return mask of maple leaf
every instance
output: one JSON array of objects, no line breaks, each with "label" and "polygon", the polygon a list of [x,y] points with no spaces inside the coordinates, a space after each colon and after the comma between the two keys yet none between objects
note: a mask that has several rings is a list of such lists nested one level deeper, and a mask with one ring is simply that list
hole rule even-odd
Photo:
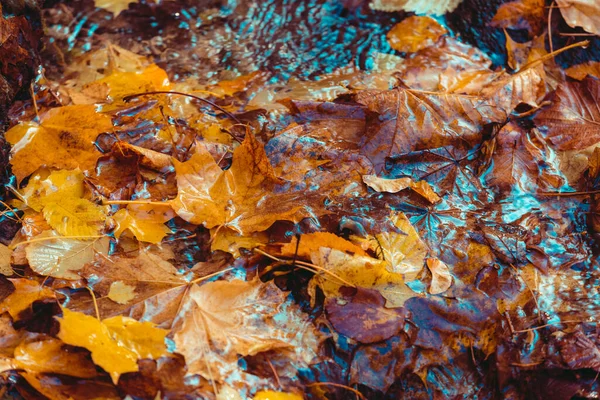
[{"label": "maple leaf", "polygon": [[269,239],[268,235],[264,232],[256,232],[247,236],[242,235],[228,228],[216,228],[211,231],[211,251],[221,250],[232,254],[235,258],[240,257],[240,249],[244,248],[247,249],[252,249],[268,243]]},{"label": "maple leaf", "polygon": [[600,81],[596,78],[589,76],[580,82],[576,81],[570,81],[562,84],[548,97],[552,104],[548,107],[541,110],[534,119],[541,132],[546,136],[557,150],[581,150],[600,141],[600,110],[595,107],[589,107],[588,104],[596,104],[600,98]]},{"label": "maple leaf", "polygon": [[349,241],[329,232],[315,232],[308,234],[304,234],[300,236],[298,245],[298,239],[294,237],[291,242],[284,245],[281,249],[281,254],[288,257],[295,256],[305,258],[309,258],[312,253],[322,247],[336,249],[350,254],[354,254],[363,256],[367,256],[367,253],[360,247]]},{"label": "maple leaf", "polygon": [[109,239],[106,237],[100,239],[87,241],[60,237],[51,231],[46,231],[34,238],[34,242],[28,244],[25,250],[28,262],[33,271],[41,275],[58,278],[75,280],[80,278],[76,272],[84,267],[86,263],[92,262],[97,254],[107,255],[109,247]]},{"label": "maple leaf", "polygon": [[361,343],[373,343],[385,340],[399,333],[404,327],[405,320],[408,316],[406,310],[399,308],[384,308],[385,300],[377,290],[357,288],[353,295],[327,299],[325,305],[327,317],[336,331]]},{"label": "maple leaf", "polygon": [[258,280],[250,282],[235,280],[210,282],[200,286],[195,285],[191,287],[188,297],[182,306],[182,312],[173,331],[176,351],[185,357],[188,368],[188,374],[199,374],[208,379],[219,381],[223,381],[240,368],[237,364],[238,356],[253,355],[270,350],[287,354],[292,365],[306,365],[316,359],[319,336],[316,330],[298,308],[286,299],[287,294],[279,290],[272,282],[263,283]]},{"label": "maple leaf", "polygon": [[387,37],[391,47],[397,51],[411,53],[432,45],[443,35],[448,32],[445,28],[432,18],[424,16],[412,16],[403,20],[397,24],[388,32]]},{"label": "maple leaf", "polygon": [[481,91],[481,95],[490,99],[495,105],[509,114],[521,103],[534,107],[538,106],[546,93],[546,74],[542,63],[538,62],[533,62],[525,66],[520,70],[512,74],[504,73],[498,77]]},{"label": "maple leaf", "polygon": [[144,358],[150,358],[155,359],[168,354],[165,341],[168,331],[157,328],[150,322],[139,322],[130,318],[118,316],[100,321],[93,317],[63,308],[63,316],[59,318],[60,326],[58,337],[64,342],[71,345],[87,348],[91,352],[94,363],[107,371],[116,384],[120,375],[124,373],[138,371],[137,361]]},{"label": "maple leaf", "polygon": [[434,2],[431,2],[423,0],[372,0],[370,6],[373,10],[390,12],[397,11],[405,11],[414,12],[418,14],[425,14],[442,15],[453,10],[460,4],[462,0],[442,0]]},{"label": "maple leaf", "polygon": [[41,211],[46,204],[54,202],[58,202],[65,198],[80,198],[84,196],[84,174],[79,170],[61,170],[48,172],[47,170],[42,170],[32,175],[29,180],[27,185],[23,191],[22,196],[25,200],[28,206],[37,211]]},{"label": "maple leaf", "polygon": [[600,35],[600,4],[594,0],[556,0],[558,6],[563,17],[569,26],[574,27],[581,27],[585,30],[596,35]]},{"label": "maple leaf", "polygon": [[83,171],[93,169],[100,154],[95,147],[94,141],[100,133],[112,130],[111,118],[105,114],[97,113],[94,106],[88,105],[75,105],[51,109],[44,114],[39,125],[31,123],[18,125],[10,129],[6,134],[6,138],[13,146],[11,153],[11,162],[14,174],[19,182],[43,165],[60,169],[74,169],[78,168]]},{"label": "maple leaf", "polygon": [[203,224],[208,228],[219,226],[225,226],[244,234],[265,230],[277,220],[285,220],[298,221],[309,214],[296,193],[280,191],[276,188],[284,182],[276,177],[263,148],[252,135],[248,134],[242,144],[234,152],[232,166],[226,171],[222,171],[208,152],[201,144],[197,144],[197,153],[188,161],[184,163],[175,162],[178,184],[178,196],[173,202],[173,207],[179,216],[192,223]]},{"label": "maple leaf", "polygon": [[379,118],[368,124],[366,136],[362,144],[361,152],[371,160],[377,172],[384,171],[386,159],[395,155],[454,144],[474,144],[481,138],[480,133],[484,124],[501,121],[505,118],[504,114],[480,98],[461,95],[423,92],[398,88],[390,91],[363,91],[357,94],[357,101],[378,114]]}]

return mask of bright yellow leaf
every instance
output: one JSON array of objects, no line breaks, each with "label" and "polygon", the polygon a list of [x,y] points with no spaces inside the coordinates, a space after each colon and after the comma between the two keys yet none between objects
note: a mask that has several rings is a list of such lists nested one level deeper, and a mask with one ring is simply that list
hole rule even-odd
[{"label": "bright yellow leaf", "polygon": [[53,229],[62,235],[67,236],[94,236],[98,235],[102,228],[106,217],[105,212],[105,207],[99,206],[86,199],[66,197],[60,200],[46,204],[43,210],[44,217]]},{"label": "bright yellow leaf", "polygon": [[7,139],[13,146],[11,153],[12,170],[19,182],[42,166],[53,167],[59,169],[74,169],[78,168],[84,171],[94,168],[96,161],[101,154],[95,147],[94,142],[99,134],[112,130],[111,118],[107,115],[96,112],[95,107],[91,105],[74,105],[51,109],[42,116],[40,125],[29,124],[14,126],[7,134]]},{"label": "bright yellow leaf", "polygon": [[37,211],[41,211],[44,205],[51,202],[61,201],[65,198],[81,198],[84,194],[84,175],[79,169],[74,170],[63,170],[53,171],[49,173],[46,169],[36,173],[29,179],[27,186],[21,194],[28,206]]},{"label": "bright yellow leaf", "polygon": [[159,219],[158,221],[147,218],[146,219],[138,213],[130,211],[127,209],[122,209],[112,216],[113,220],[116,222],[117,226],[114,232],[115,237],[119,238],[125,230],[129,230],[140,241],[156,244],[161,242],[166,235],[171,233],[171,230]]},{"label": "bright yellow leaf", "polygon": [[241,256],[239,251],[241,248],[252,249],[268,243],[269,238],[267,233],[263,232],[258,232],[248,235],[242,235],[228,228],[215,228],[211,230],[212,241],[211,242],[211,251],[219,250],[231,253],[236,258]]},{"label": "bright yellow leaf", "polygon": [[302,400],[303,398],[302,396],[294,393],[277,392],[269,390],[265,391],[261,391],[257,392],[253,399],[254,400]]},{"label": "bright yellow leaf", "polygon": [[297,246],[297,239],[295,238],[289,243],[284,245],[281,250],[281,254],[289,257],[295,255],[297,247],[297,256],[306,258],[310,258],[310,256],[313,252],[318,251],[320,247],[335,249],[349,253],[363,256],[367,256],[367,254],[364,250],[353,243],[329,232],[314,232],[316,233],[304,234],[300,237],[300,245]]},{"label": "bright yellow leaf", "polygon": [[153,91],[167,90],[169,86],[169,81],[168,76],[165,71],[156,65],[152,64],[140,72],[130,72],[118,71],[86,86],[88,90],[98,87],[108,86],[108,94],[110,99],[114,102],[120,102],[125,97],[129,95]]},{"label": "bright yellow leaf", "polygon": [[128,9],[129,3],[136,3],[138,0],[95,0],[96,7],[102,8],[113,13],[115,17],[121,13],[121,11]]},{"label": "bright yellow leaf", "polygon": [[156,359],[169,353],[164,342],[168,331],[157,328],[150,322],[140,322],[130,318],[119,316],[100,321],[94,317],[89,316],[63,308],[63,316],[58,319],[60,323],[60,330],[58,337],[66,343],[72,345],[86,348],[91,352],[94,363],[109,373],[116,384],[121,373],[138,371],[137,361],[146,358]]}]

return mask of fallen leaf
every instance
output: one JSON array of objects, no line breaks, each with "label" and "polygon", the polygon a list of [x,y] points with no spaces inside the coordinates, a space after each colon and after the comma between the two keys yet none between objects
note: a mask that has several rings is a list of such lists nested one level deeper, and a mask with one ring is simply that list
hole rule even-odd
[{"label": "fallen leaf", "polygon": [[[139,241],[151,243],[160,243],[166,235],[172,233],[170,229],[164,224],[164,218],[158,213],[154,213],[152,208],[146,211],[138,212],[127,209],[121,209],[111,217],[117,225],[114,231],[115,238],[119,238],[125,230],[129,230]],[[158,218],[154,218],[157,214]]]},{"label": "fallen leaf", "polygon": [[117,382],[122,373],[138,371],[138,360],[146,358],[156,359],[168,354],[165,341],[168,331],[157,328],[150,322],[139,322],[127,317],[114,317],[100,321],[94,317],[89,316],[63,308],[63,316],[57,319],[60,323],[60,330],[58,337],[67,344],[86,348],[91,352],[94,363],[101,367],[111,375],[113,382]]},{"label": "fallen leaf", "polygon": [[434,294],[440,294],[444,292],[449,289],[452,284],[453,279],[448,266],[437,258],[428,258],[426,261],[429,269],[432,275],[432,279],[431,284],[429,288],[429,293]]},{"label": "fallen leaf", "polygon": [[109,248],[109,238],[105,237],[93,240],[82,240],[66,238],[62,238],[52,231],[47,231],[35,237],[33,242],[28,244],[25,250],[28,262],[33,271],[41,275],[57,278],[75,280],[80,279],[80,277],[76,272],[81,269],[88,263],[92,262],[97,254],[107,255]]},{"label": "fallen leaf", "polygon": [[99,235],[104,226],[104,221],[106,217],[105,211],[105,207],[99,206],[86,199],[66,197],[56,201],[46,204],[43,209],[43,215],[53,229],[62,235],[82,237]]},{"label": "fallen leaf", "polygon": [[257,392],[253,398],[253,400],[302,400],[303,398],[302,396],[294,393],[279,392],[269,390],[265,391],[261,391]]},{"label": "fallen leaf", "polygon": [[108,99],[112,102],[122,102],[125,96],[153,91],[168,90],[169,86],[169,80],[165,71],[156,65],[152,64],[142,71],[128,72],[130,71],[117,71],[103,78],[89,84],[84,88],[90,91],[94,91],[108,94]]},{"label": "fallen leaf", "polygon": [[135,291],[136,286],[129,285],[121,281],[115,281],[111,283],[107,296],[111,300],[120,304],[127,304],[131,302],[136,296]]},{"label": "fallen leaf", "polygon": [[407,311],[401,308],[385,308],[385,299],[378,291],[369,289],[357,288],[353,295],[327,298],[325,304],[327,318],[337,332],[361,343],[373,343],[385,340],[397,334],[404,328],[405,320],[408,316]]},{"label": "fallen leaf", "polygon": [[268,235],[264,232],[256,232],[246,236],[238,234],[239,233],[227,228],[216,228],[211,230],[211,235],[212,239],[211,246],[211,251],[219,250],[227,252],[231,254],[235,257],[240,257],[240,249],[252,249],[268,243],[269,239]]},{"label": "fallen leaf", "polygon": [[17,346],[14,353],[14,357],[16,364],[19,368],[31,373],[46,373],[61,374],[79,378],[92,378],[98,375],[95,365],[91,361],[85,352],[72,352],[64,349],[65,344],[59,340],[49,337],[34,338],[34,337],[23,342]]},{"label": "fallen leaf", "polygon": [[367,254],[362,248],[357,246],[351,242],[329,232],[313,232],[315,233],[304,234],[300,236],[300,243],[298,246],[298,240],[295,236],[291,242],[284,245],[281,249],[281,254],[288,257],[296,256],[303,258],[309,258],[313,252],[317,251],[322,247],[334,249],[345,252],[350,254],[354,254],[363,256],[367,256]]},{"label": "fallen leaf", "polygon": [[581,27],[586,31],[600,36],[600,4],[595,0],[555,0],[563,17],[569,26],[574,27]]},{"label": "fallen leaf", "polygon": [[576,65],[570,67],[565,70],[565,73],[570,77],[579,80],[583,80],[589,75],[594,77],[600,79],[600,62],[596,61],[589,61],[589,62]]},{"label": "fallen leaf", "polygon": [[46,170],[36,173],[30,177],[27,185],[23,191],[22,195],[28,206],[37,211],[41,211],[46,204],[54,202],[59,202],[66,198],[80,198],[84,196],[84,176],[80,170],[61,170],[49,172]]},{"label": "fallen leaf", "polygon": [[380,251],[389,271],[402,274],[415,274],[419,272],[423,269],[426,255],[428,250],[426,245],[420,238],[418,233],[403,213],[394,213],[390,214],[390,220],[400,232],[384,232],[380,233],[375,236]]},{"label": "fallen leaf", "polygon": [[309,283],[308,290],[314,300],[316,291],[316,287],[320,287],[327,298],[335,298],[340,296],[339,290],[344,286],[353,286],[376,290],[386,299],[386,307],[401,307],[407,299],[419,295],[406,286],[403,275],[388,271],[386,261],[364,256],[350,255],[339,250],[322,247],[317,252],[312,252],[312,263],[328,271],[330,273],[320,273],[315,275]]},{"label": "fallen leaf", "polygon": [[9,279],[16,289],[0,303],[0,313],[8,312],[14,321],[19,321],[19,314],[30,307],[33,302],[40,300],[55,299],[55,293],[50,289],[39,284],[37,281],[24,278],[20,278],[16,279]]},{"label": "fallen leaf", "polygon": [[377,172],[384,171],[386,159],[392,156],[422,149],[439,147],[456,143],[476,143],[484,124],[504,120],[505,114],[481,99],[476,97],[442,93],[429,93],[399,88],[389,91],[362,91],[357,96],[357,101],[365,105],[372,111],[378,114],[379,118],[368,124],[367,133],[362,144],[361,152],[371,160]]},{"label": "fallen leaf", "polygon": [[13,275],[14,272],[11,266],[11,260],[12,250],[5,245],[0,243],[0,274],[2,275],[9,276]]},{"label": "fallen leaf", "polygon": [[403,20],[392,28],[387,35],[388,41],[391,47],[396,50],[402,52],[412,53],[432,45],[443,35],[448,31],[434,19],[426,16],[412,16]]},{"label": "fallen leaf", "polygon": [[417,14],[423,14],[442,15],[452,11],[460,4],[462,0],[441,0],[434,2],[423,0],[372,0],[370,6],[373,10],[390,12],[401,11],[415,12]]},{"label": "fallen leaf", "polygon": [[234,280],[205,283],[201,286],[193,285],[189,291],[189,296],[181,308],[183,312],[179,317],[179,322],[173,332],[176,351],[185,357],[188,368],[188,374],[199,374],[209,379],[221,382],[231,374],[240,370],[237,361],[239,356],[255,355],[264,351],[286,352],[290,357],[289,361],[295,365],[306,365],[315,359],[319,338],[316,330],[297,306],[286,300],[287,294],[279,290],[272,282],[263,283],[258,280],[248,282]]},{"label": "fallen leaf", "polygon": [[208,229],[217,226],[225,226],[238,232],[244,234],[265,230],[278,220],[298,221],[303,217],[309,215],[299,196],[293,192],[275,192],[276,187],[284,183],[275,174],[262,145],[249,133],[242,144],[234,151],[232,166],[227,170],[222,172],[203,145],[197,144],[197,153],[186,163],[175,162],[179,193],[172,206],[180,217],[194,224],[204,224]]},{"label": "fallen leaf", "polygon": [[501,4],[489,25],[495,27],[509,29],[525,29],[530,33],[535,35],[539,33],[543,25],[545,9],[545,4],[544,0],[518,0]]},{"label": "fallen leaf", "polygon": [[11,162],[14,173],[19,183],[41,166],[46,166],[61,169],[74,169],[78,168],[83,171],[93,169],[97,160],[101,154],[95,147],[94,142],[97,136],[112,129],[111,118],[105,114],[97,113],[94,106],[88,105],[74,105],[51,109],[41,116],[40,126],[32,123],[18,125],[10,129],[6,134],[6,138],[13,146],[11,153]]},{"label": "fallen leaf", "polygon": [[378,192],[396,193],[405,189],[410,188],[423,197],[431,203],[434,204],[441,200],[441,199],[435,192],[431,186],[425,181],[420,181],[416,182],[407,177],[394,179],[382,178],[375,175],[362,175],[363,182],[372,189]]},{"label": "fallen leaf", "polygon": [[535,117],[535,121],[540,130],[549,140],[555,149],[562,150],[580,150],[597,143],[600,138],[600,110],[595,107],[589,107],[588,104],[596,104],[600,98],[600,81],[596,78],[589,76],[581,81],[570,81],[562,84],[548,97],[552,104],[539,112]]},{"label": "fallen leaf", "polygon": [[546,93],[546,75],[542,63],[529,63],[525,68],[518,71],[513,74],[509,74],[505,72],[501,75],[493,82],[481,91],[481,95],[490,99],[495,105],[509,114],[520,104],[526,104],[537,108]]},{"label": "fallen leaf", "polygon": [[102,8],[113,13],[115,17],[123,11],[128,9],[130,3],[136,3],[138,0],[94,0],[96,7]]}]

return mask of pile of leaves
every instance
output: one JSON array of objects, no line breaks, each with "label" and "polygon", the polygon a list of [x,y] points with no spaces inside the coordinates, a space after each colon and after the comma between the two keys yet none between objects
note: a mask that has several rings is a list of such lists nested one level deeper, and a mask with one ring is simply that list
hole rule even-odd
[{"label": "pile of leaves", "polygon": [[[153,59],[99,38],[92,48],[61,48],[68,59],[61,78],[38,75],[31,100],[16,103],[10,111],[11,127],[6,133],[13,176],[3,202],[3,243],[0,248],[0,384],[4,393],[28,399],[153,398],[259,399],[542,398],[594,397],[600,370],[599,290],[600,202],[600,63],[590,62],[563,69],[555,61],[555,56],[589,45],[584,35],[596,36],[600,11],[593,1],[557,1],[560,11],[537,0],[507,2],[497,9],[488,29],[505,29],[507,66],[495,68],[488,54],[457,39],[436,17],[408,14],[386,34],[392,54],[377,53],[370,72],[350,64],[307,82],[294,78],[282,84],[272,71],[258,71],[214,82],[167,72]],[[345,6],[442,15],[459,4],[453,0],[427,8],[422,1],[378,1],[367,3],[349,1]],[[566,47],[553,49],[552,17],[581,28]],[[120,14],[116,1],[97,1],[102,13]],[[512,39],[515,32],[527,40]]]}]

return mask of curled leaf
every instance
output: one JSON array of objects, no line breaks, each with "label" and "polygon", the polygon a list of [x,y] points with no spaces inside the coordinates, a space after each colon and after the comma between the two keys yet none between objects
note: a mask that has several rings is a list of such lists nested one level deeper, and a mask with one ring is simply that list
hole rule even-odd
[{"label": "curled leaf", "polygon": [[430,294],[439,294],[444,292],[450,288],[453,279],[448,266],[437,258],[427,258],[427,265],[429,269],[432,274],[432,281],[429,290]]}]

